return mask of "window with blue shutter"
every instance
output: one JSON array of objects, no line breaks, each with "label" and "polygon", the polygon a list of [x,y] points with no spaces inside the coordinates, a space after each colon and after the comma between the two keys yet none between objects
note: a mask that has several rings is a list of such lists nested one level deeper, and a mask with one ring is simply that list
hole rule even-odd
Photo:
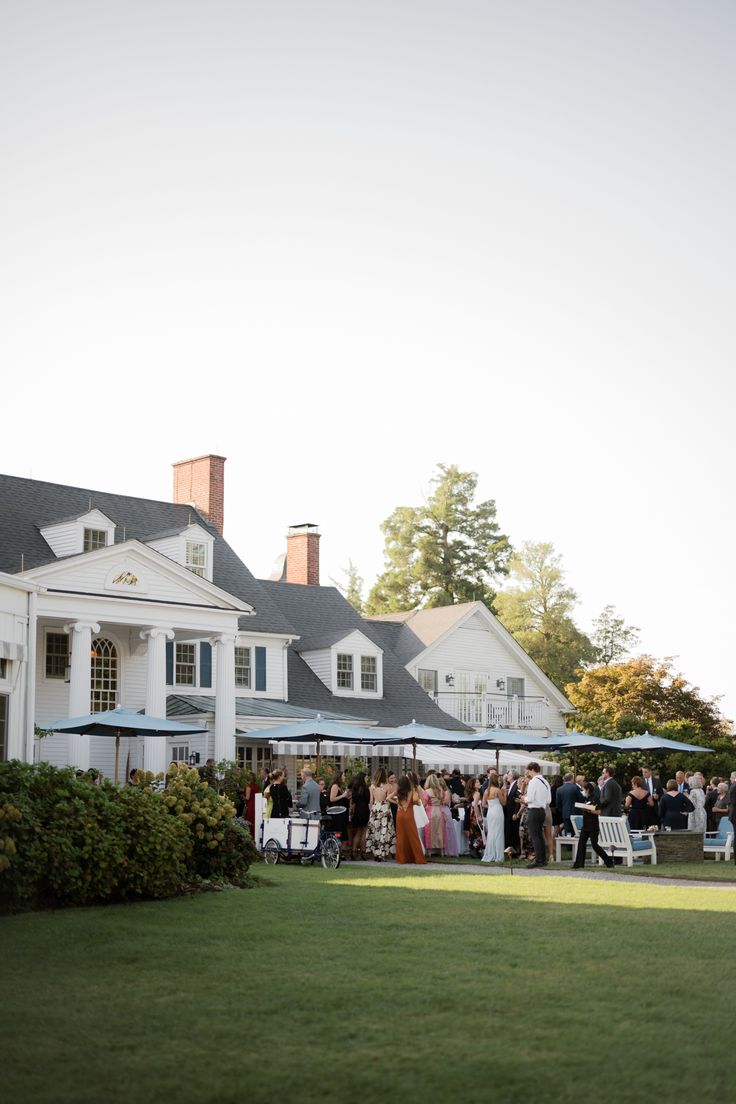
[{"label": "window with blue shutter", "polygon": [[174,682],[174,641],[166,641],[166,686],[173,686]]},{"label": "window with blue shutter", "polygon": [[255,647],[255,691],[266,691],[266,647]]},{"label": "window with blue shutter", "polygon": [[211,688],[212,684],[212,651],[211,644],[207,642],[200,642],[200,678],[199,683],[201,688]]}]

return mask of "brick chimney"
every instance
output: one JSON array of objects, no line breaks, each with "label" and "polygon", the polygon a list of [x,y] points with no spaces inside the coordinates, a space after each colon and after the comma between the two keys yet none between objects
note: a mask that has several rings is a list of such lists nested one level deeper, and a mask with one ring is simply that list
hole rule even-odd
[{"label": "brick chimney", "polygon": [[319,546],[320,536],[317,526],[311,523],[305,523],[298,525],[290,526],[287,536],[286,571],[286,583],[306,584],[318,586],[320,582],[319,561]]},{"label": "brick chimney", "polygon": [[226,457],[210,454],[173,464],[174,474],[173,499],[175,503],[193,505],[209,519],[219,532],[223,533],[224,515],[224,467]]}]

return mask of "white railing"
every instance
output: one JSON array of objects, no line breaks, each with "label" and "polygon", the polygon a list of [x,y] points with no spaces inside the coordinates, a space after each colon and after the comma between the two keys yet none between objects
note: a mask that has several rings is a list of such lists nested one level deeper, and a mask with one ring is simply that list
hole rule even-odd
[{"label": "white railing", "polygon": [[546,702],[543,698],[509,697],[502,695],[479,695],[454,692],[439,692],[433,696],[440,708],[454,717],[473,727],[532,728],[544,728],[546,724]]}]

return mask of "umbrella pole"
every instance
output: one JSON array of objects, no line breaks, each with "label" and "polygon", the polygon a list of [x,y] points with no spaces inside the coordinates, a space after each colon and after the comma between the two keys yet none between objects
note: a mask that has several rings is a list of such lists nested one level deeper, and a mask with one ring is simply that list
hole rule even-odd
[{"label": "umbrella pole", "polygon": [[316,744],[316,773],[319,773],[320,767],[321,757],[320,752],[321,742],[318,736]]},{"label": "umbrella pole", "polygon": [[499,755],[500,753],[498,748],[496,748],[496,773],[498,776],[499,770]]},{"label": "umbrella pole", "polygon": [[120,735],[119,730],[116,735],[115,756],[115,783],[117,786],[118,780],[119,751],[120,739]]},{"label": "umbrella pole", "polygon": [[416,739],[412,740],[413,752],[413,773],[416,774],[417,770],[416,746]]}]

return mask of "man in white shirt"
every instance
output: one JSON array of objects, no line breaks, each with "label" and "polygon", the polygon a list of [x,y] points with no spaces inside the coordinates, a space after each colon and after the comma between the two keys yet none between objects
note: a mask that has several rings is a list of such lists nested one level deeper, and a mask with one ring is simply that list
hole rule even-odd
[{"label": "man in white shirt", "polygon": [[542,776],[539,764],[531,761],[526,768],[526,776],[529,780],[525,797],[527,809],[527,825],[530,837],[534,850],[534,859],[526,865],[528,869],[545,866],[547,862],[547,854],[543,830],[547,805],[551,804],[551,791],[549,785]]}]

